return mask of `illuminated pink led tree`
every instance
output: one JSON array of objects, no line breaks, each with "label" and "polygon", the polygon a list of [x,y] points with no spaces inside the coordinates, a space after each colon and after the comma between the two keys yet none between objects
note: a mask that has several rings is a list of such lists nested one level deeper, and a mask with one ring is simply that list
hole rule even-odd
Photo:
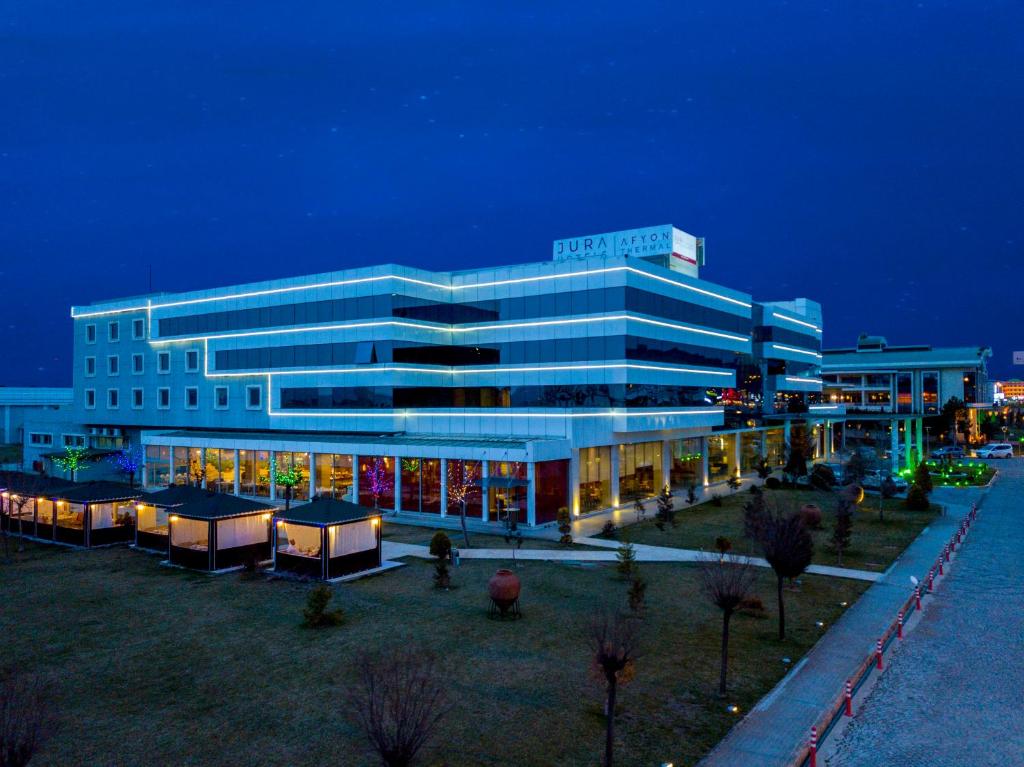
[{"label": "illuminated pink led tree", "polygon": [[374,509],[378,511],[380,497],[388,494],[393,486],[393,482],[389,475],[386,459],[382,457],[375,457],[369,464],[366,472],[366,476],[369,483],[369,489],[374,501]]}]

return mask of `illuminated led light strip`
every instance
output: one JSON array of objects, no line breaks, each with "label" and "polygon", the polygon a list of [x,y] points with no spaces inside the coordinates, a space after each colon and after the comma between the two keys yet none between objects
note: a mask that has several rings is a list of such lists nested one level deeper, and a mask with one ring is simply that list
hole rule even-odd
[{"label": "illuminated led light strip", "polygon": [[800,383],[821,384],[824,382],[821,379],[813,378],[808,378],[792,376],[786,376],[784,380],[788,382]]},{"label": "illuminated led light strip", "polygon": [[772,348],[782,351],[788,351],[813,357],[817,359],[821,359],[822,355],[814,352],[793,347],[773,343]]},{"label": "illuminated led light strip", "polygon": [[630,315],[616,315],[527,322],[502,323],[483,326],[461,327],[399,321],[383,321],[351,323],[336,325],[275,329],[237,333],[154,339],[150,343],[159,344],[205,342],[212,340],[270,336],[276,335],[389,326],[404,327],[448,333],[467,333],[497,330],[598,323],[618,321],[630,321],[702,335],[721,338],[742,343],[750,342],[750,337]]},{"label": "illuminated led light strip", "polygon": [[71,316],[75,319],[145,310],[149,310],[265,296],[310,290],[392,280],[445,290],[453,291],[565,279],[626,271],[746,308],[752,308],[750,303],[705,289],[649,273],[633,267],[621,266],[573,272],[455,285],[447,285],[396,275],[386,275],[293,286],[161,303],[148,302],[144,305],[76,314],[72,312]]},{"label": "illuminated led light strip", "polygon": [[498,418],[572,418],[641,417],[722,415],[724,409],[702,410],[649,411],[629,412],[612,410],[598,413],[515,413],[506,412],[496,413],[482,408],[480,413],[446,412],[420,412],[409,410],[383,410],[367,413],[339,412],[339,413],[300,411],[268,411],[268,415],[279,417],[320,417],[351,418],[368,417],[372,418],[391,417],[421,417],[428,418],[437,417],[448,418],[452,417],[467,418],[491,417]]},{"label": "illuminated led light strip", "polygon": [[608,363],[600,364],[560,365],[523,367],[505,366],[472,368],[436,367],[409,367],[386,365],[344,368],[306,368],[295,370],[276,370],[270,373],[263,371],[235,372],[209,372],[207,364],[206,376],[212,378],[239,377],[250,377],[257,375],[281,376],[286,375],[351,374],[405,372],[438,375],[450,375],[529,372],[630,369],[704,375],[730,377],[735,374],[730,371],[636,364],[632,363]]},{"label": "illuminated led light strip", "polygon": [[773,312],[772,316],[779,319],[807,327],[813,330],[817,333],[822,333],[822,329],[811,323],[791,318],[777,312]]},{"label": "illuminated led light strip", "polygon": [[811,405],[807,408],[810,410],[816,410],[820,411],[829,410],[837,410],[841,407],[837,405]]}]

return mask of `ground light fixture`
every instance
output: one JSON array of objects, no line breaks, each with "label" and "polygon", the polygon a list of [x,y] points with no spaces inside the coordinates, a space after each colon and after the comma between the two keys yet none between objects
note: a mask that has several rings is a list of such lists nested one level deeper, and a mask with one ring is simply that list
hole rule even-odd
[{"label": "ground light fixture", "polygon": [[819,620],[820,621],[816,621],[816,625],[819,629],[823,629],[825,627],[825,623],[824,622]]},{"label": "ground light fixture", "polygon": [[738,714],[740,709],[737,705],[731,703],[726,709],[728,713],[734,714]]}]

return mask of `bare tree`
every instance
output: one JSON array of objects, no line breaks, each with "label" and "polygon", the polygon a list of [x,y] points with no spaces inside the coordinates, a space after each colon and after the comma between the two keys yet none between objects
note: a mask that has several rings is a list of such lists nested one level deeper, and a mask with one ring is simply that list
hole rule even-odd
[{"label": "bare tree", "polygon": [[8,671],[0,675],[0,767],[24,767],[30,763],[47,735],[51,725],[51,704],[48,700],[44,686],[37,677]]},{"label": "bare tree", "polygon": [[[15,517],[17,516],[18,544],[16,549],[18,553],[24,551],[24,536],[23,517],[25,509],[30,503],[34,504],[43,487],[44,479],[39,475],[13,472],[7,475],[7,481],[3,484],[8,487],[14,486],[9,492],[6,501],[7,527],[11,528]],[[5,555],[7,551],[5,534]]]},{"label": "bare tree", "polygon": [[602,615],[591,624],[589,636],[594,671],[604,680],[606,688],[605,714],[606,718],[605,767],[613,767],[614,723],[617,687],[631,679],[639,652],[638,624],[634,617],[618,613]]},{"label": "bare tree", "polygon": [[785,640],[785,610],[783,592],[784,580],[796,578],[805,571],[810,564],[813,556],[813,540],[799,512],[776,505],[774,509],[767,507],[762,522],[759,539],[764,556],[773,569],[777,578],[777,594],[779,613],[779,640]]},{"label": "bare tree", "polygon": [[447,483],[448,503],[458,503],[462,531],[466,548],[471,548],[466,519],[466,508],[470,491],[475,487],[479,469],[479,463],[474,462],[449,460],[447,464]]},{"label": "bare tree", "polygon": [[756,572],[747,559],[724,554],[720,557],[706,556],[700,561],[700,572],[703,591],[712,603],[718,607],[722,612],[721,662],[719,684],[719,693],[724,695],[727,690],[727,678],[729,635],[730,623],[732,616],[742,602],[750,596],[756,576]]},{"label": "bare tree", "polygon": [[348,703],[384,767],[410,767],[450,708],[445,692],[445,678],[433,653],[404,646],[399,649],[376,655],[363,655],[356,661],[360,672],[358,681],[348,691]]}]

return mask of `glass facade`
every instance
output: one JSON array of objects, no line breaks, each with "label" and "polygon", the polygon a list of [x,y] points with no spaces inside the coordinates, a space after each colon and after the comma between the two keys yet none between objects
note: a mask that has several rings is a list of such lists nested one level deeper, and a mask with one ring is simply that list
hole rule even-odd
[{"label": "glass facade", "polygon": [[762,438],[763,433],[759,431],[740,432],[740,473],[754,473],[761,458]]},{"label": "glass facade", "polygon": [[525,523],[527,519],[527,465],[522,462],[490,461],[489,466],[488,494],[489,498],[489,512],[491,521],[503,521],[508,514],[515,514],[514,520],[518,523]]},{"label": "glass facade", "polygon": [[671,441],[672,461],[670,473],[670,484],[673,491],[687,489],[691,486],[700,487],[703,481],[703,446],[701,438],[690,438]]},{"label": "glass facade", "polygon": [[465,502],[466,516],[472,518],[482,518],[482,492],[481,481],[482,469],[481,462],[450,459],[447,462],[447,484],[448,502],[447,515],[460,516],[462,504]]},{"label": "glass facade", "polygon": [[170,448],[166,446],[152,445],[146,445],[146,454],[145,483],[148,488],[155,488],[170,485]]},{"label": "glass facade", "polygon": [[611,481],[611,447],[594,447],[580,449],[579,454],[580,472],[579,487],[580,513],[586,513],[605,508],[609,508],[613,505]]},{"label": "glass facade", "polygon": [[724,482],[735,476],[737,471],[735,450],[736,444],[736,434],[713,435],[706,438],[708,447],[708,474],[710,483]]},{"label": "glass facade", "polygon": [[235,462],[233,449],[206,448],[206,470],[207,488],[216,492],[232,494],[235,492]]},{"label": "glass facade", "polygon": [[537,462],[534,466],[535,492],[535,521],[537,525],[555,521],[557,517],[558,508],[568,507],[568,492],[569,460],[564,460]]},{"label": "glass facade", "polygon": [[351,502],[356,502],[352,496],[353,474],[353,456],[342,454],[316,454],[315,461],[315,493],[320,496]]},{"label": "glass facade", "polygon": [[239,450],[240,491],[242,495],[261,497],[270,497],[270,451]]},{"label": "glass facade", "polygon": [[619,445],[619,477],[620,503],[659,494],[664,484],[662,469],[662,442],[653,442]]},{"label": "glass facade", "polygon": [[359,456],[358,460],[359,468],[358,487],[359,493],[359,505],[369,508],[390,509],[395,507],[394,489],[395,485],[395,458],[388,456]]},{"label": "glass facade", "polygon": [[922,374],[922,403],[923,413],[927,415],[936,415],[939,411],[939,373],[936,371],[924,371]]},{"label": "glass facade", "polygon": [[[282,474],[293,469],[297,470],[299,477],[299,482],[291,488],[291,500],[308,500],[310,483],[310,453],[298,452],[277,452],[274,457],[277,473]],[[276,488],[276,497],[283,500],[286,496],[286,489],[284,485],[278,484]]]},{"label": "glass facade", "polygon": [[784,436],[784,429],[767,429],[764,433],[766,458],[769,464],[774,467],[784,466],[786,462],[786,448]]},{"label": "glass facade", "polygon": [[909,413],[913,412],[913,377],[911,373],[899,373],[896,377],[897,412],[902,413]]},{"label": "glass facade", "polygon": [[968,372],[963,375],[963,383],[964,395],[963,400],[965,404],[970,404],[978,402],[977,372]]}]

